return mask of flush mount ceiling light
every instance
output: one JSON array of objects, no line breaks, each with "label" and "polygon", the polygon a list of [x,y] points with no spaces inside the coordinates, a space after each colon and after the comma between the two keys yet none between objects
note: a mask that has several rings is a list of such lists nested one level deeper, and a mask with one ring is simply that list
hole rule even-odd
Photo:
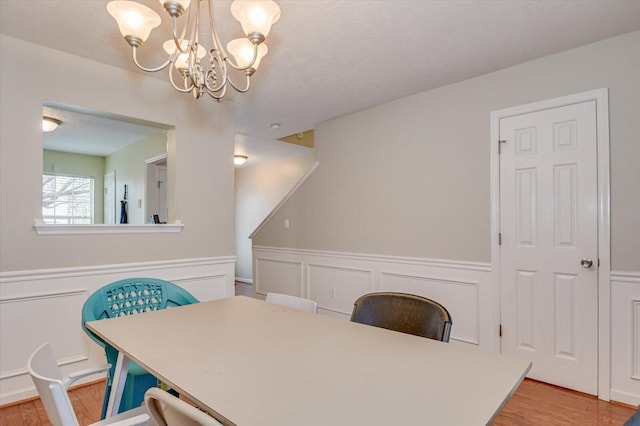
[{"label": "flush mount ceiling light", "polygon": [[237,165],[241,165],[245,163],[248,159],[248,157],[244,155],[234,155],[234,164]]},{"label": "flush mount ceiling light", "polygon": [[57,128],[61,123],[61,121],[50,117],[43,117],[42,120],[42,131],[45,132],[51,132],[57,129]]},{"label": "flush mount ceiling light", "polygon": [[[147,68],[139,64],[137,57],[137,50],[148,38],[152,30],[161,23],[160,16],[150,8],[131,1],[112,1],[107,4],[107,10],[116,20],[121,33],[132,48],[133,60],[137,67],[148,72],[159,71],[172,64],[169,68],[169,80],[175,89],[183,93],[192,93],[196,100],[206,93],[218,101],[224,97],[228,85],[239,92],[244,93],[249,90],[251,78],[269,49],[264,42],[270,31],[271,27],[280,17],[280,10],[277,4],[270,0],[235,0],[231,5],[231,14],[240,22],[246,38],[234,39],[225,46],[235,59],[234,64],[223,47],[215,28],[212,0],[159,0],[171,17],[173,30],[173,39],[166,41],[163,47],[168,55],[167,61],[155,68]],[[211,38],[211,49],[206,49],[199,42],[200,22],[200,3],[208,3],[209,31]],[[244,76],[244,86],[237,85],[230,79],[228,66]],[[186,16],[180,32],[178,29],[178,19],[184,12]],[[179,85],[175,81],[176,76],[182,81]],[[208,61],[203,59],[208,55]]]}]

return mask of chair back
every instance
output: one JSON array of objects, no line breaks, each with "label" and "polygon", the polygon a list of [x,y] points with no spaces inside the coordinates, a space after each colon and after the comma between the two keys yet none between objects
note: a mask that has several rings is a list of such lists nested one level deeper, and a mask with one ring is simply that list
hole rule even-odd
[{"label": "chair back", "polygon": [[[90,321],[129,315],[179,306],[198,303],[197,299],[184,289],[168,281],[152,278],[131,278],[114,282],[106,285],[94,292],[83,305],[82,314],[82,329],[100,346],[105,347],[105,342],[88,329],[84,323]],[[115,365],[115,359],[112,364]]]},{"label": "chair back", "polygon": [[317,303],[312,300],[300,297],[277,293],[267,293],[265,301],[269,303],[275,304],[291,308],[305,311],[315,313],[317,313]]},{"label": "chair back", "polygon": [[152,420],[159,426],[169,426],[173,425],[188,426],[221,426],[222,424],[206,413],[178,398],[158,388],[151,388],[145,392],[145,404]]},{"label": "chair back", "polygon": [[28,371],[36,387],[46,411],[47,415],[54,426],[77,426],[79,425],[66,389],[64,385],[62,376],[52,349],[50,345],[47,343],[36,349],[34,353],[28,358],[27,367]]},{"label": "chair back", "polygon": [[430,299],[412,294],[387,292],[365,294],[356,300],[352,314],[351,321],[419,336],[447,342],[449,341],[450,331],[452,324],[451,316],[444,306]]},{"label": "chair back", "polygon": [[[94,342],[104,348],[107,361],[111,366],[106,380],[102,412],[102,419],[106,416],[109,395],[117,361],[118,351],[113,347],[105,342],[86,327],[86,322],[134,314],[190,304],[199,303],[197,299],[184,289],[170,282],[154,278],[131,278],[117,281],[106,285],[95,291],[85,302],[82,309],[81,327]],[[157,379],[132,361],[129,366],[125,388],[119,411],[129,410],[138,406],[143,401],[144,393],[149,387],[158,385]]]}]

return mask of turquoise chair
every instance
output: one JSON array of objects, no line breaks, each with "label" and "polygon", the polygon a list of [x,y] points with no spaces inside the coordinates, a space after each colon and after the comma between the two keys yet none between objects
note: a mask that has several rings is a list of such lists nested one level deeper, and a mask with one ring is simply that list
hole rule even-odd
[{"label": "turquoise chair", "polygon": [[[101,419],[105,417],[118,354],[117,350],[105,342],[86,327],[86,322],[129,315],[197,303],[197,299],[184,289],[170,282],[152,278],[132,278],[114,282],[103,287],[92,294],[83,305],[82,314],[82,328],[88,336],[105,350],[107,362],[111,364],[107,377]],[[144,400],[144,395],[147,389],[158,386],[158,380],[136,363],[130,361],[126,380],[118,413],[138,407]]]}]

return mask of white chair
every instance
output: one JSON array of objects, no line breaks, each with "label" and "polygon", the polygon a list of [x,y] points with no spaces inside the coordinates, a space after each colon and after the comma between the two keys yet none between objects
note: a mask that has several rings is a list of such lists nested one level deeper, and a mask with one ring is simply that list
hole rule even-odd
[{"label": "white chair", "polygon": [[277,293],[267,293],[266,298],[266,302],[309,312],[317,313],[317,308],[318,306],[316,302],[312,300],[300,297]]},{"label": "white chair", "polygon": [[[83,377],[106,371],[110,368],[109,364],[75,373],[63,378],[51,346],[47,343],[38,348],[30,357],[27,364],[27,368],[37,389],[50,421],[55,426],[80,426],[74,411],[67,391],[69,386],[75,381]],[[96,426],[108,425],[127,426],[146,425],[150,418],[145,407],[130,410],[91,425]]]},{"label": "white chair", "polygon": [[152,420],[159,426],[222,426],[222,424],[206,413],[178,398],[159,388],[149,388],[145,394],[145,403]]}]

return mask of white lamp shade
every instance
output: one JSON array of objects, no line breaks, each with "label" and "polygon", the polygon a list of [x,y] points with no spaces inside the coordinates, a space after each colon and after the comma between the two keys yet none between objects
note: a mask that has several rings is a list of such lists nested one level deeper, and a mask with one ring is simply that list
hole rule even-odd
[{"label": "white lamp shade", "polygon": [[244,33],[247,35],[257,32],[267,37],[273,24],[280,18],[280,9],[276,3],[271,0],[235,0],[231,6],[232,15],[241,23]]},{"label": "white lamp shade", "polygon": [[237,165],[241,165],[245,163],[247,161],[248,157],[243,155],[234,155],[234,164]]},{"label": "white lamp shade", "polygon": [[[227,50],[232,54],[236,61],[237,66],[244,69],[249,65],[254,55],[254,45],[247,38],[243,38],[239,39],[234,39],[227,44]],[[251,68],[257,70],[261,60],[267,53],[268,49],[265,43],[263,43],[259,45],[258,44],[257,57]]]},{"label": "white lamp shade", "polygon": [[[178,69],[184,69],[188,68],[187,62],[188,62],[189,53],[187,52],[179,55],[174,62],[174,66]],[[177,51],[175,41],[172,39],[164,42],[163,45],[164,50],[170,55]],[[206,50],[200,45],[198,45],[197,55],[198,59],[202,59],[206,54]],[[188,41],[183,39],[180,43],[182,50],[186,49],[188,45]]]},{"label": "white lamp shade", "polygon": [[61,122],[62,121],[53,118],[47,117],[43,117],[42,122],[42,128],[43,132],[51,132],[57,129],[57,128]]},{"label": "white lamp shade", "polygon": [[159,26],[161,20],[158,14],[151,9],[138,3],[130,1],[112,1],[107,4],[107,9],[117,22],[120,32],[124,37],[131,36],[138,38],[143,42],[147,40],[153,28]]}]

